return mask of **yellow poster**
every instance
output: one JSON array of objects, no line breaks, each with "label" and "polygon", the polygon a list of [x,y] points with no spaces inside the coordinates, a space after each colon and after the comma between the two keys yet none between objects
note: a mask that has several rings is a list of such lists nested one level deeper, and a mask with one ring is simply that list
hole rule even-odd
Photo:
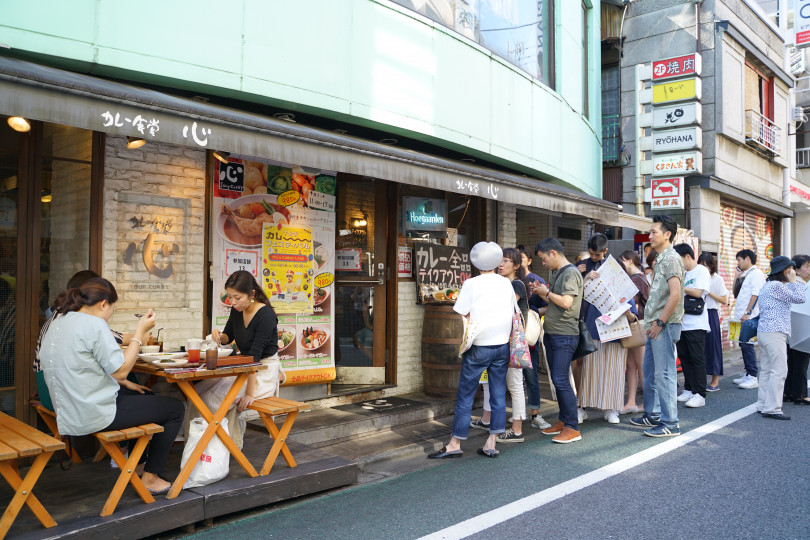
[{"label": "yellow poster", "polygon": [[652,85],[653,97],[652,101],[654,104],[691,99],[700,98],[698,94],[699,90],[699,84],[696,78],[668,82]]},{"label": "yellow poster", "polygon": [[263,268],[262,272],[264,289],[275,311],[279,314],[311,314],[314,310],[312,281],[314,273],[313,264],[314,259],[312,233],[310,229],[288,227],[270,223],[264,223],[262,233]]}]

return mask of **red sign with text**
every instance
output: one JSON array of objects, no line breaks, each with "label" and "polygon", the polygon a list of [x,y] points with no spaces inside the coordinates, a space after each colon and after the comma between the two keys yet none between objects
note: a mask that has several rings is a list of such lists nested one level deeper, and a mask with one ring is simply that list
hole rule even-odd
[{"label": "red sign with text", "polygon": [[700,54],[694,53],[686,55],[652,62],[652,80],[655,81],[672,78],[700,75],[701,67]]},{"label": "red sign with text", "polygon": [[653,178],[651,185],[651,207],[653,210],[676,209],[684,209],[684,200],[683,177],[671,177],[669,178]]}]

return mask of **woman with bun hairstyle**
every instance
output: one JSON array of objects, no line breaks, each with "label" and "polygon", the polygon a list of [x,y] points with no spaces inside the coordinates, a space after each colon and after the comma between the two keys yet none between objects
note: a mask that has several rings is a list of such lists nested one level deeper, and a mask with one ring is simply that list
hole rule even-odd
[{"label": "woman with bun hairstyle", "polygon": [[113,314],[118,296],[113,285],[104,278],[91,278],[77,288],[68,289],[57,298],[54,310],[59,314],[51,323],[42,341],[40,354],[44,375],[57,415],[58,430],[64,435],[82,436],[101,431],[118,430],[153,422],[163,427],[163,432],[152,435],[141,480],[152,494],[166,494],[171,484],[158,476],[164,471],[168,454],[182,423],[184,405],[176,399],[153,395],[147,388],[126,380],[134,364],[146,334],[155,324],[155,313],[150,309],[140,320],[126,350],[122,350],[111,333],[108,323]]},{"label": "woman with bun hairstyle", "polygon": [[[242,447],[244,428],[243,422],[237,416],[252,404],[254,400],[277,395],[280,384],[286,380],[278,358],[278,318],[261,287],[250,272],[241,270],[231,274],[226,281],[224,286],[232,308],[223,332],[214,328],[211,338],[221,344],[227,344],[235,341],[241,354],[252,356],[255,361],[267,366],[267,369],[249,374],[246,385],[240,390],[234,405],[229,411],[227,415],[231,437],[239,448]],[[204,380],[196,386],[199,395],[211,410],[216,410],[233,384],[233,377]],[[186,420],[196,413],[191,406]]]}]

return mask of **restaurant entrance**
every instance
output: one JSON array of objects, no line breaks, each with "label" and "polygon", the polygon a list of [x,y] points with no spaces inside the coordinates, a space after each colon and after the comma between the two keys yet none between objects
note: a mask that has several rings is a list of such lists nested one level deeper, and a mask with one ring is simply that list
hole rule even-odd
[{"label": "restaurant entrance", "polygon": [[386,341],[387,310],[386,305],[388,280],[390,273],[387,264],[389,182],[354,175],[338,174],[338,190],[337,233],[335,251],[336,289],[335,307],[336,311],[336,379],[332,386],[332,393],[349,388],[342,385],[379,385],[391,382],[386,380],[386,365],[389,355],[389,347]]},{"label": "restaurant entrance", "polygon": [[50,307],[75,271],[90,268],[100,270],[100,240],[93,233],[95,220],[100,219],[100,197],[101,187],[98,158],[103,136],[87,130],[54,124],[31,122],[29,132],[11,130],[6,116],[0,116],[0,411],[26,421],[32,412],[26,401],[36,387],[32,365],[38,333]]}]

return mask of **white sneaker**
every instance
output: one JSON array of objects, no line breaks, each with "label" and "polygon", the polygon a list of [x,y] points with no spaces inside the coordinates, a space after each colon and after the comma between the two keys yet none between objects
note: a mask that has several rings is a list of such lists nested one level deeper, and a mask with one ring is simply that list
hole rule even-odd
[{"label": "white sneaker", "polygon": [[587,412],[580,408],[579,408],[577,412],[578,418],[578,423],[582,423],[589,418]]},{"label": "white sneaker", "polygon": [[538,415],[533,418],[530,424],[532,428],[545,429],[550,428],[551,424],[544,420],[542,416]]},{"label": "white sneaker", "polygon": [[739,385],[739,388],[744,389],[754,389],[758,388],[758,379],[755,377],[747,376],[748,379]]},{"label": "white sneaker", "polygon": [[744,382],[746,382],[748,376],[747,373],[743,372],[739,377],[733,380],[733,383],[738,385]]},{"label": "white sneaker", "polygon": [[619,415],[618,411],[608,411],[605,415],[604,417],[607,422],[613,424],[619,424],[620,422]]},{"label": "white sneaker", "polygon": [[685,404],[686,407],[696,408],[705,406],[705,398],[699,394],[694,394]]},{"label": "white sneaker", "polygon": [[678,403],[679,402],[686,402],[690,400],[695,394],[694,394],[690,391],[688,391],[684,390],[677,398]]}]

